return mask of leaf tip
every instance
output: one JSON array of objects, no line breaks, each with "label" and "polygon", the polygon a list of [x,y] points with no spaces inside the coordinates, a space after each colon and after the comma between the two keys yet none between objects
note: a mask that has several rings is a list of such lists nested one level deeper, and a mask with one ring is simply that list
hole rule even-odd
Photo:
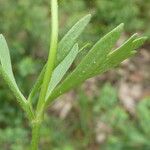
[{"label": "leaf tip", "polygon": [[89,23],[91,19],[92,15],[91,14],[87,14],[84,18],[83,16],[83,20],[86,20],[87,23]]},{"label": "leaf tip", "polygon": [[87,17],[91,19],[92,15],[90,14],[88,14]]},{"label": "leaf tip", "polygon": [[120,23],[120,25],[118,25],[124,27],[124,23]]},{"label": "leaf tip", "polygon": [[0,34],[0,38],[3,38],[4,37],[3,34]]},{"label": "leaf tip", "polygon": [[132,42],[135,42],[140,41],[144,42],[149,38],[145,36],[144,36],[143,37],[137,38]]},{"label": "leaf tip", "polygon": [[133,48],[136,49],[143,45],[144,43],[147,39],[146,35],[145,37],[141,37],[134,40],[133,43]]},{"label": "leaf tip", "polygon": [[120,33],[123,31],[124,27],[124,23],[122,23],[118,25],[113,31],[116,31]]},{"label": "leaf tip", "polygon": [[120,26],[119,24],[117,28],[120,28],[122,31],[124,27],[124,23],[121,23]]},{"label": "leaf tip", "polygon": [[145,42],[148,38],[147,36],[143,36],[143,37],[140,38]]},{"label": "leaf tip", "polygon": [[0,34],[0,39],[1,41],[5,41],[6,43],[6,40],[4,36],[2,35],[4,34]]}]

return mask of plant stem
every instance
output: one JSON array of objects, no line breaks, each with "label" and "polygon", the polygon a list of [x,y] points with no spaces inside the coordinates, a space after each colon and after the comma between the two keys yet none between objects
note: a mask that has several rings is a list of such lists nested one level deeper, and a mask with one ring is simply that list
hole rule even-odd
[{"label": "plant stem", "polygon": [[40,134],[41,122],[37,122],[33,124],[32,129],[32,139],[31,143],[30,150],[38,150],[38,146],[40,137]]},{"label": "plant stem", "polygon": [[50,48],[49,53],[48,60],[45,73],[44,76],[43,82],[42,85],[40,94],[39,99],[37,106],[37,112],[40,116],[42,115],[45,103],[46,96],[48,88],[49,82],[50,82],[54,67],[55,63],[57,50],[58,36],[58,7],[57,0],[51,0],[51,10],[52,20],[52,24],[51,31],[52,29],[50,44]]},{"label": "plant stem", "polygon": [[44,112],[45,101],[48,88],[49,83],[51,79],[55,63],[57,51],[58,35],[58,7],[57,0],[51,0],[51,6],[52,24],[52,30],[50,44],[50,48],[49,53],[48,60],[44,77],[40,93],[39,100],[37,105],[36,114],[36,118],[33,123],[32,130],[32,138],[30,150],[38,150],[38,145],[40,137],[40,130],[41,124],[43,120]]}]

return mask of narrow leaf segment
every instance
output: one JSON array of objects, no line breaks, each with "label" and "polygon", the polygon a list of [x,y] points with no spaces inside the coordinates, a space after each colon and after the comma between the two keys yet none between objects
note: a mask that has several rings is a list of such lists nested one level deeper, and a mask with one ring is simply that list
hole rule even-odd
[{"label": "narrow leaf segment", "polygon": [[0,35],[0,73],[3,78],[8,85],[10,89],[13,93],[21,107],[27,114],[28,117],[31,121],[34,117],[34,114],[32,108],[32,106],[30,104],[23,95],[19,89],[15,80],[12,69],[11,61],[9,51],[5,38],[4,39],[3,35]]}]

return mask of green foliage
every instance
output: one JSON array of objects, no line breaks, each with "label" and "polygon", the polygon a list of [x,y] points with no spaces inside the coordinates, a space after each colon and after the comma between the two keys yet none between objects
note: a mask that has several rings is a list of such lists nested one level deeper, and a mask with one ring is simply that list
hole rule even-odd
[{"label": "green foliage", "polygon": [[[132,32],[136,30],[145,31],[146,34],[149,35],[150,31],[148,27],[146,27],[146,24],[149,24],[147,16],[148,17],[150,16],[149,12],[146,11],[149,9],[146,9],[150,6],[150,2],[146,0],[141,0],[135,1],[129,0],[127,4],[125,0],[117,0],[109,1],[111,0],[106,1],[104,0],[98,1],[100,0],[95,0],[94,6],[96,7],[95,20],[97,29],[97,31],[99,27],[98,27],[100,24],[100,29],[102,32],[111,28],[121,22],[123,22],[128,25],[125,29],[128,32]],[[146,6],[147,4],[147,8]]]},{"label": "green foliage", "polygon": [[[150,103],[149,98],[142,100],[138,103],[136,108],[138,118],[135,118],[135,116],[131,116],[123,107],[120,103],[117,97],[118,94],[116,89],[110,84],[106,83],[103,86],[99,93],[99,94],[96,98],[92,100],[80,89],[75,106],[78,110],[73,110],[68,115],[66,124],[66,119],[64,120],[57,118],[59,117],[53,116],[52,118],[46,117],[47,126],[44,126],[43,130],[45,131],[42,137],[46,139],[42,141],[46,141],[50,138],[52,143],[48,142],[47,144],[53,145],[52,149],[53,148],[61,149],[66,144],[71,143],[74,149],[87,149],[91,143],[95,141],[95,136],[94,131],[96,122],[99,121],[104,123],[111,132],[104,129],[101,132],[107,135],[105,140],[96,147],[105,150],[109,149],[110,150],[122,150],[129,149],[148,150],[150,146],[149,143],[149,132],[145,132],[148,128],[147,123],[142,128],[141,124],[143,124],[150,119],[145,117],[147,116],[144,111],[148,109],[148,105],[144,105]],[[142,108],[143,111],[138,110]],[[88,130],[92,128],[94,130]],[[141,118],[138,116],[142,116]],[[98,132],[95,133],[98,134]],[[149,115],[149,110],[148,113]]]},{"label": "green foliage", "polygon": [[[77,39],[84,29],[89,22],[91,17],[90,14],[86,16],[74,25],[71,29],[58,44],[58,21],[57,0],[51,0],[52,11],[51,12],[52,18],[51,37],[49,54],[48,59],[33,89],[29,95],[28,101],[19,89],[15,80],[12,70],[10,56],[7,44],[4,37],[0,34],[0,74],[7,84],[13,93],[21,107],[26,114],[29,121],[32,126],[32,133],[31,150],[35,150],[38,149],[39,134],[40,134],[39,130],[43,119],[44,113],[48,105],[58,97],[68,91],[84,82],[86,80],[97,75],[105,72],[119,65],[123,61],[128,58],[134,55],[136,52],[135,50],[143,44],[146,39],[146,37],[137,38],[135,34],[127,41],[118,48],[113,51],[113,49],[123,30],[123,24],[121,24],[110,32],[100,39],[82,59],[81,61],[71,73],[66,74],[71,65],[75,59],[79,51],[77,41]],[[144,137],[131,126],[131,131],[134,131],[134,133],[130,135],[125,135],[133,142],[138,140],[141,145],[147,143]],[[109,115],[114,113],[114,118],[118,118],[118,128],[121,122],[119,118],[123,118],[127,119],[125,114],[121,115],[123,111],[119,108],[117,108],[112,112],[108,110],[108,119]],[[19,1],[19,7],[23,5],[23,8],[30,7],[32,8],[33,3],[31,6],[29,2]],[[39,93],[37,103],[37,108],[33,110],[33,97]],[[32,26],[29,21],[26,20],[24,21],[27,32],[31,30],[32,32]],[[41,16],[38,12],[43,9],[36,7],[31,10],[38,15],[33,17],[41,18]],[[108,120],[104,117],[104,121],[108,122],[113,125],[114,123],[112,119]],[[127,134],[126,129],[121,129],[120,132],[126,134]],[[25,65],[32,59],[28,59],[27,61],[21,63]],[[27,73],[20,70],[23,73],[22,76],[26,76]],[[86,126],[81,122],[82,129]],[[22,15],[23,12],[19,12],[18,15]],[[36,70],[29,70],[33,73]],[[82,114],[86,114],[87,110],[82,109],[86,111]],[[89,143],[88,139],[85,143]],[[36,25],[34,29],[36,32]],[[30,43],[33,41],[29,39]],[[60,76],[57,74],[61,72]],[[64,149],[71,149],[68,147]],[[45,16],[46,12],[42,16]],[[119,116],[117,116],[119,111]],[[41,1],[38,2],[41,4]],[[32,12],[29,13],[32,14]]]},{"label": "green foliage", "polygon": [[76,44],[65,58],[56,68],[53,73],[52,76],[51,82],[49,83],[49,87],[47,93],[48,94],[47,97],[48,98],[51,93],[59,83],[61,81],[65,74],[68,70],[72,64],[76,57],[78,53],[78,45]]},{"label": "green foliage", "polygon": [[147,38],[143,37],[139,39],[134,35],[124,44],[117,49],[113,51],[111,51],[114,45],[120,36],[121,33],[123,29],[123,23],[106,35],[96,43],[86,56],[83,59],[73,72],[64,80],[61,85],[56,88],[47,100],[48,102],[56,98],[62,94],[82,83],[87,79],[107,71],[108,70],[118,65],[124,60],[136,53],[137,52],[133,50],[138,48],[136,47],[141,46],[146,39]]},{"label": "green foliage", "polygon": [[[45,61],[40,61],[45,55],[47,48],[48,50],[49,34],[49,0],[36,0],[36,4],[34,0],[27,1],[21,0],[14,0],[12,1],[7,0],[3,1],[0,1],[0,32],[3,33],[9,42],[9,46],[13,64],[13,69],[17,83],[18,83],[20,88],[24,93],[26,98],[33,84]],[[122,22],[126,23],[125,31],[129,32],[133,32],[137,31],[141,33],[145,32],[145,34],[149,35],[149,19],[150,15],[149,11],[150,3],[148,0],[129,1],[127,4],[124,0],[104,1],[106,0],[93,0],[89,1],[85,0],[64,0],[62,1],[60,0],[60,15],[61,13],[60,22],[60,38],[65,33],[76,20],[86,14],[88,11],[92,13],[93,18],[87,29],[81,37],[79,41],[81,44],[87,40],[91,43],[96,41],[100,35],[107,32]],[[4,95],[0,99],[5,99],[10,100],[15,99],[10,94],[6,94],[7,89],[1,80],[0,86],[2,90],[0,95]],[[24,67],[32,60],[34,63],[34,69],[30,69],[32,65],[28,65],[29,70],[20,69]],[[32,71],[32,75],[30,74]],[[29,60],[29,62],[26,61]]]},{"label": "green foliage", "polygon": [[[149,25],[149,21],[150,13],[149,14],[150,1],[146,0],[138,0],[132,1],[134,0],[129,0],[127,4],[125,0],[112,0],[114,1],[108,0],[89,0],[91,1],[85,0],[75,0],[77,1],[70,0],[69,2],[66,0],[62,0],[61,4],[63,8],[62,12],[63,12],[69,16],[68,24],[71,24],[77,16],[80,16],[84,14],[86,9],[90,11],[93,15],[93,18],[91,26],[89,26],[89,30],[86,30],[86,36],[82,36],[82,40],[86,39],[90,39],[91,41],[95,41],[98,37],[97,33],[101,34],[101,35],[107,31],[112,29],[115,25],[116,26],[122,22],[124,22],[127,26],[125,27],[125,31],[129,33],[133,33],[136,31],[145,32],[145,34],[149,36],[150,32],[150,30],[147,24]],[[66,3],[68,4],[64,6],[65,2]],[[95,36],[92,35],[95,34]],[[90,36],[88,35],[91,34]]]},{"label": "green foliage", "polygon": [[18,65],[18,69],[20,73],[20,74],[22,77],[26,77],[26,76],[34,74],[36,66],[35,63],[32,58],[28,57],[24,58]]},{"label": "green foliage", "polygon": [[88,15],[86,16],[76,23],[70,30],[63,38],[60,42],[58,46],[58,50],[57,55],[56,65],[60,63],[66,56],[70,50],[73,45],[74,45],[77,40],[77,39],[83,31],[89,22],[91,18],[91,15]]},{"label": "green foliage", "polygon": [[[58,53],[56,58],[57,59],[56,61],[56,65],[60,60],[67,56],[65,55],[70,55],[68,54],[70,50],[77,40],[77,39],[90,20],[91,16],[89,15],[88,15],[78,21],[67,33],[59,43],[58,46],[58,52],[60,51],[60,53]],[[41,72],[38,79],[33,88],[30,95],[29,94],[29,99],[30,99],[35,95],[37,88],[38,90],[40,86],[41,86],[44,75],[45,70],[46,66],[45,66]],[[71,60],[69,61],[73,61],[73,57],[69,59]],[[58,68],[60,67],[61,69],[61,63]],[[57,67],[56,70],[58,70]],[[65,59],[64,61],[66,61]],[[65,71],[64,73],[66,73]],[[62,53],[64,54],[61,54]],[[63,62],[62,63],[63,65]],[[68,64],[69,66],[69,63]]]},{"label": "green foliage", "polygon": [[95,72],[99,71],[99,73],[104,72],[102,71],[106,68],[100,68],[106,59],[108,54],[111,50],[114,45],[120,36],[121,32],[123,28],[123,26],[122,24],[109,33],[97,42],[90,51],[80,63],[77,67],[64,82],[64,84],[63,82],[59,88],[58,86],[58,88],[54,94],[52,93],[52,97],[53,99],[53,94],[55,99],[55,93],[57,93],[56,96],[58,96],[63,93],[78,85],[87,79],[90,78],[95,75]]},{"label": "green foliage", "polygon": [[149,100],[148,98],[140,102],[138,106],[137,105],[138,114],[137,114],[140,121],[141,121],[140,125],[144,133],[148,135],[146,136],[150,136],[149,134],[150,132],[150,127],[146,125],[150,124],[150,118],[149,120],[150,110],[150,98]]},{"label": "green foliage", "polygon": [[[101,104],[96,103],[94,109],[94,111],[96,107],[96,113],[102,114],[100,116],[100,120],[106,123],[110,127],[112,131],[110,135],[108,136],[105,144],[102,145],[103,149],[108,149],[112,150],[117,149],[132,149],[137,148],[140,150],[144,149],[145,150],[149,149],[149,135],[144,132],[141,125],[144,122],[149,120],[150,119],[145,117],[147,116],[143,110],[147,110],[147,113],[149,113],[148,109],[148,105],[142,105],[146,103],[149,104],[149,99],[142,100],[137,106],[137,115],[142,116],[142,120],[138,116],[138,119],[135,118],[130,116],[129,115],[118,102],[116,90],[111,86],[107,83],[103,88],[100,95],[100,100],[99,98],[97,102]],[[143,126],[144,130],[147,130],[148,126]],[[107,103],[107,99],[109,99],[111,103]],[[99,104],[99,110],[97,107]],[[143,108],[141,109],[138,108]]]},{"label": "green foliage", "polygon": [[[129,31],[133,29],[135,23],[136,25],[137,23],[136,29],[138,29],[142,27],[143,21],[139,19],[138,18],[140,11],[138,7],[136,2],[131,0],[128,1],[128,5],[125,0],[116,0],[110,1],[100,0],[102,1],[96,0],[97,10],[101,15],[99,16],[97,15],[96,19],[101,20],[102,20],[103,23],[108,24],[114,25],[119,23],[122,20],[124,20],[124,23],[128,24],[128,29]],[[112,10],[114,11],[109,11]],[[121,8],[123,9],[120,9]]]},{"label": "green foliage", "polygon": [[[27,131],[25,129],[19,128],[7,128],[3,130],[0,130],[0,147],[4,149],[19,150],[23,150],[27,148],[26,146],[28,141],[27,136]],[[22,140],[23,139],[25,140]]]},{"label": "green foliage", "polygon": [[116,105],[117,101],[117,92],[108,82],[101,90],[99,97],[97,101],[97,105],[94,106],[94,112],[97,113],[95,112],[99,113],[99,111],[103,110],[107,110],[111,107],[114,107]]},{"label": "green foliage", "polygon": [[16,83],[12,70],[11,62],[8,48],[7,44],[4,37],[1,34],[0,36],[0,64],[1,62],[0,70],[1,74],[5,80],[8,84],[10,88],[13,92],[21,106],[25,111],[26,108],[26,102],[24,97],[20,91]]},{"label": "green foliage", "polygon": [[[149,113],[149,109],[150,99],[148,98],[142,100],[138,103],[136,108],[137,114],[137,118],[131,115],[121,106],[119,101],[117,97],[117,90],[110,84],[106,83],[102,88],[99,93],[99,95],[92,100],[81,90],[78,95],[75,105],[76,110],[72,110],[68,115],[66,119],[62,120],[54,114],[48,115],[45,116],[45,124],[43,124],[41,131],[41,142],[40,144],[43,150],[47,150],[47,147],[58,150],[69,148],[72,150],[79,149],[88,149],[91,142],[95,140],[95,136],[94,132],[95,124],[98,120],[107,124],[111,130],[111,131],[107,136],[106,140],[97,147],[105,150],[109,149],[110,150],[123,150],[127,149],[131,150],[135,148],[139,150],[148,150],[150,146],[149,143],[149,139],[150,139],[148,130],[149,126],[147,124],[150,119],[146,117]],[[9,145],[9,149],[25,149],[27,144],[29,143],[29,130],[25,129],[21,124],[24,120],[20,120],[19,123],[15,123],[16,128],[12,125],[5,129],[0,129],[0,147],[6,148],[4,147]],[[7,118],[13,118],[14,122],[18,122],[18,118],[19,119],[23,118],[15,113],[13,117],[11,115],[14,108],[13,107],[9,115],[7,115]],[[88,130],[92,128],[94,130]],[[7,124],[10,125],[9,121]]]}]

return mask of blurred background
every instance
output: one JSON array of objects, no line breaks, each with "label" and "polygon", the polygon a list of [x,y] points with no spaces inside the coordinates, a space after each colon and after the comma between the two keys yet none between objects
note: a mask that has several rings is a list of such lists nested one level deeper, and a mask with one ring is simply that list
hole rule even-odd
[{"label": "blurred background", "polygon": [[[150,66],[150,41],[149,38],[135,57],[122,63],[120,67],[110,71],[100,76],[91,79],[87,81],[81,86],[63,96],[49,109],[45,118],[45,123],[42,128],[40,146],[42,150],[127,150],[131,150],[135,149],[140,150],[150,150]],[[49,47],[50,23],[50,0],[0,0],[0,33],[4,34],[7,40],[10,50],[14,73],[18,84],[23,93],[27,96],[46,60]],[[150,0],[63,0],[59,0],[60,39],[70,28],[75,22],[88,13],[92,14],[92,20],[79,40],[80,48],[88,41],[90,44],[94,44],[98,39],[122,22],[125,23],[125,30],[117,44],[118,47],[126,38],[136,32],[140,35],[150,35]],[[19,109],[18,105],[14,102],[15,99],[4,82],[0,79],[0,149],[7,150],[22,150],[26,149],[30,142],[31,137],[30,128],[23,112]],[[89,50],[91,48],[86,48],[82,54]],[[80,61],[77,59],[74,66]]]}]

